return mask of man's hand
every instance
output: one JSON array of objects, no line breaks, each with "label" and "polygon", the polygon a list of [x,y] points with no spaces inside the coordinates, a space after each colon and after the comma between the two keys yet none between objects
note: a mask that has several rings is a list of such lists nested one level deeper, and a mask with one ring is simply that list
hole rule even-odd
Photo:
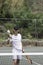
[{"label": "man's hand", "polygon": [[24,50],[22,49],[23,54],[24,52]]},{"label": "man's hand", "polygon": [[10,34],[10,30],[7,30],[7,33]]}]

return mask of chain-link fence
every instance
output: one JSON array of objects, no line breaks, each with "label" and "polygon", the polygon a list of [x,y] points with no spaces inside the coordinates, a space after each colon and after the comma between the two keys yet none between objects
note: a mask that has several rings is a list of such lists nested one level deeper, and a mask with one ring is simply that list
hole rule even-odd
[{"label": "chain-link fence", "polygon": [[43,19],[27,19],[29,20],[22,19],[24,20],[19,19],[9,18],[0,18],[0,35],[1,33],[3,38],[3,32],[5,35],[5,31],[8,29],[10,29],[12,32],[13,27],[16,25],[20,27],[20,30],[22,34],[23,38],[43,38]]},{"label": "chain-link fence", "polygon": [[[22,43],[26,42],[24,43],[30,44],[33,42],[31,41],[30,43],[28,39],[33,40],[40,40],[41,39],[42,41],[43,37],[43,19],[30,19],[26,20],[24,19],[20,20],[22,19],[9,18],[0,18],[0,41],[4,40],[8,38],[6,31],[9,29],[13,35],[13,28],[15,25],[19,26],[20,32],[22,34],[22,38],[26,40]],[[36,42],[32,41],[35,42],[32,44],[36,43],[36,46],[38,42],[39,44],[39,42],[34,41]],[[29,42],[26,41],[27,39],[28,41]],[[43,45],[43,44],[42,43],[42,45]]]}]

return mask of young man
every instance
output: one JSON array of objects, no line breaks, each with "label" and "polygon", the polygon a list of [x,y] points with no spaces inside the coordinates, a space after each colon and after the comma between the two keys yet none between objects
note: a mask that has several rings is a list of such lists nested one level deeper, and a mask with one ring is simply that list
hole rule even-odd
[{"label": "young man", "polygon": [[[14,55],[13,55],[13,63],[14,63],[14,65],[19,65],[19,63],[22,58],[22,55],[15,55],[20,53],[20,54],[25,51],[23,51],[22,42],[21,40],[22,40],[21,34],[17,32],[19,31],[19,28],[16,26],[14,27],[14,34],[12,35],[10,34],[10,31],[8,31],[9,32],[10,41],[12,41],[12,44],[13,45],[12,48],[14,48],[12,49],[12,52]],[[30,63],[31,63],[31,60],[30,60]],[[26,57],[28,57],[26,56]],[[28,58],[27,58],[28,59]]]}]

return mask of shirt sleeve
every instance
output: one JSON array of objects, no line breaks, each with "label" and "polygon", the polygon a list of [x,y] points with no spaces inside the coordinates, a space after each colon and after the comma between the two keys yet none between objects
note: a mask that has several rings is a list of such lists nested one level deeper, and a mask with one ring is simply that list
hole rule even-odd
[{"label": "shirt sleeve", "polygon": [[21,37],[21,42],[22,40],[22,35]]},{"label": "shirt sleeve", "polygon": [[13,35],[9,34],[10,37],[8,38],[11,43],[12,41],[12,36]]},{"label": "shirt sleeve", "polygon": [[9,37],[12,38],[12,36],[13,35],[9,34]]},{"label": "shirt sleeve", "polygon": [[19,41],[22,41],[22,37],[21,34],[18,34]]}]

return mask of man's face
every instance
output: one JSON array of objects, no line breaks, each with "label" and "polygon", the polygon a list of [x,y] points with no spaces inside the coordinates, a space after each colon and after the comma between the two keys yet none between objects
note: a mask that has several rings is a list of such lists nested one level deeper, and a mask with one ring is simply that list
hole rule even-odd
[{"label": "man's face", "polygon": [[18,30],[14,30],[15,35],[17,32],[18,34]]}]

